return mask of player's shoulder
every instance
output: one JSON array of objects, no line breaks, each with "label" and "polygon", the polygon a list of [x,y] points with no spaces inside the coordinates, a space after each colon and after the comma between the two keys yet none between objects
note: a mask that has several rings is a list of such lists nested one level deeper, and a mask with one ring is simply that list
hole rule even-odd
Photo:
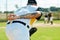
[{"label": "player's shoulder", "polygon": [[17,9],[13,12],[19,12],[19,11],[24,9],[28,6],[24,6],[22,7]]}]

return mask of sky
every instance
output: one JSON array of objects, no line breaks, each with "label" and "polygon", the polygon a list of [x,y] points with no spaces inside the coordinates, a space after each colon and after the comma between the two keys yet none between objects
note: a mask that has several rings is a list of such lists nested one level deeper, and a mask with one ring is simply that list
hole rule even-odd
[{"label": "sky", "polygon": [[[26,6],[28,0],[7,0],[7,2],[6,4],[6,0],[0,0],[0,11],[4,11],[9,10],[7,11],[12,11],[16,10],[16,6],[17,4],[19,8],[24,7],[22,6]],[[47,8],[52,7],[50,6],[60,7],[60,0],[35,0],[37,1],[37,5],[40,7]],[[7,4],[7,6],[5,5]],[[6,10],[6,8],[7,8],[7,9]]]}]

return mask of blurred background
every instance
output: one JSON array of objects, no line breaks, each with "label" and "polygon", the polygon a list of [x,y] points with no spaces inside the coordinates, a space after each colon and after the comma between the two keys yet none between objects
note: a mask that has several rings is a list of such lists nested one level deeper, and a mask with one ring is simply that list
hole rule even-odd
[{"label": "blurred background", "polygon": [[[7,16],[8,14],[14,13],[15,10],[17,10],[19,8],[23,7],[23,6],[26,6],[28,0],[0,0],[0,21],[4,22],[3,21],[7,21]],[[41,12],[45,14],[45,13],[52,12],[53,14],[54,19],[57,19],[58,20],[60,19],[60,0],[54,0],[52,1],[52,0],[36,0],[39,7],[39,9]],[[44,18],[44,16],[41,18],[42,19]],[[53,1],[54,1],[54,2]]]}]

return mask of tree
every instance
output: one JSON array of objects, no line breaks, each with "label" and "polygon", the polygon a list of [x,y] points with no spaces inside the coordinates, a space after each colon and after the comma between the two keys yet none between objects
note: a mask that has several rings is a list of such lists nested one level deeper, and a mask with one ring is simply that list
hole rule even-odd
[{"label": "tree", "polygon": [[50,7],[50,10],[53,11],[58,11],[56,7]]}]

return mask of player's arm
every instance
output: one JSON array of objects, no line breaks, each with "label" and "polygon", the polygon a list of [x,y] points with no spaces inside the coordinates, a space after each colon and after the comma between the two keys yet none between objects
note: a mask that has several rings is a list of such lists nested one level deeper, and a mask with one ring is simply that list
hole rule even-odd
[{"label": "player's arm", "polygon": [[13,14],[9,14],[7,17],[8,20],[11,21],[15,19],[13,18],[17,15]]},{"label": "player's arm", "polygon": [[31,13],[23,15],[18,16],[17,19],[27,19],[38,18],[41,14],[41,13],[37,11],[36,13]]},{"label": "player's arm", "polygon": [[31,13],[23,15],[17,16],[14,14],[10,15],[8,18],[8,20],[12,20],[19,19],[28,19],[37,18],[42,15],[41,14],[41,13],[37,11],[36,13]]}]

